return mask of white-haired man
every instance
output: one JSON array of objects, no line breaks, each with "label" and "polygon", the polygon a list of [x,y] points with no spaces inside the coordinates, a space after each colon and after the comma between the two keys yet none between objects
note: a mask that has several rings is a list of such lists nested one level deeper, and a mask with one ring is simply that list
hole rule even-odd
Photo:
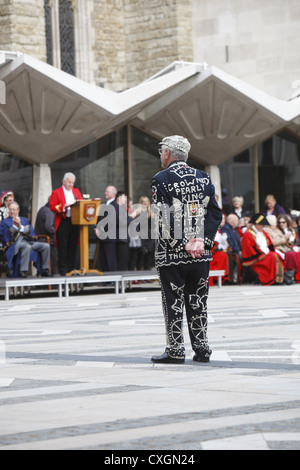
[{"label": "white-haired man", "polygon": [[69,272],[73,270],[75,266],[76,253],[79,237],[79,226],[72,225],[71,216],[71,207],[77,200],[81,200],[82,196],[78,188],[74,187],[76,179],[75,175],[72,173],[66,173],[64,176],[61,187],[52,192],[49,203],[50,204],[50,208],[55,214],[55,243],[57,247],[58,261],[58,267],[60,274],[64,276]]},{"label": "white-haired man", "polygon": [[[29,267],[30,261],[34,262],[40,274],[44,277],[49,277],[49,262],[50,246],[46,243],[39,242],[34,231],[27,218],[19,216],[20,209],[18,203],[14,202],[11,202],[8,207],[9,211],[8,217],[1,222],[0,227],[0,240],[3,244],[8,246],[6,253],[9,271],[10,272],[9,277],[17,277],[26,278]],[[14,263],[15,257],[20,254],[20,266],[15,266]],[[38,259],[37,254],[40,253],[40,260]]]},{"label": "white-haired man", "polygon": [[161,356],[152,357],[152,363],[175,363],[179,364],[185,362],[185,348],[183,334],[183,311],[185,306],[191,344],[194,351],[193,360],[199,362],[209,362],[211,353],[207,337],[207,306],[209,267],[211,259],[211,250],[213,246],[216,233],[222,219],[222,213],[216,201],[214,187],[208,174],[203,171],[192,168],[186,163],[191,146],[188,140],[181,136],[170,136],[164,138],[161,143],[160,156],[163,170],[154,176],[152,180],[152,200],[158,220],[158,233],[156,243],[155,262],[160,278],[162,293],[162,302],[166,328],[167,348]]},{"label": "white-haired man", "polygon": [[[117,192],[118,192],[116,187],[112,185],[108,185],[105,190],[105,194],[106,204],[102,205],[101,210],[102,212],[98,219],[98,223],[96,231],[97,236],[100,238],[100,257],[101,267],[102,271],[109,272],[118,271],[117,244],[117,238],[116,234],[109,234],[109,228],[106,224],[105,221],[109,213],[114,216],[118,213],[119,207],[116,201]],[[110,206],[110,209],[116,212],[108,212],[107,206]]]}]

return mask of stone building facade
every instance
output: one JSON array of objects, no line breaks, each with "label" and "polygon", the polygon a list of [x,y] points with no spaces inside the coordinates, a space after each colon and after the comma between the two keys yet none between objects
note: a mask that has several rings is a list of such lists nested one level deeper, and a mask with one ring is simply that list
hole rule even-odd
[{"label": "stone building facade", "polygon": [[0,7],[0,44],[2,50],[23,52],[45,62],[47,58],[46,45],[45,6],[50,9],[53,53],[53,65],[59,67],[59,5],[64,3],[70,6],[74,13],[76,75],[80,78],[115,91],[121,91],[136,85],[153,75],[176,60],[193,61],[193,0],[154,0],[150,1],[142,0],[6,0]]},{"label": "stone building facade", "polygon": [[[294,99],[300,92],[299,56],[300,52],[300,11],[299,0],[66,0],[2,0],[0,6],[0,50],[25,53],[94,85],[116,92],[121,92],[138,85],[166,68],[175,61],[206,63],[218,67],[232,76],[274,97],[286,100]],[[121,189],[133,188],[132,195],[134,199],[149,191],[147,184],[154,172],[160,170],[156,140],[141,130],[132,128],[131,137],[126,127],[117,130],[51,165],[53,187],[60,183],[63,171],[72,169],[78,173],[83,192],[102,197],[105,183],[115,184]],[[298,153],[299,135],[281,134],[271,136],[268,142],[258,142],[258,163],[262,185],[261,193],[272,191],[272,182],[276,180],[275,189],[280,203],[289,207],[300,206],[300,190],[299,185],[300,163]],[[249,207],[253,209],[253,149],[249,148],[243,155],[237,155],[219,168],[222,184],[229,198],[237,194],[243,194]],[[24,193],[24,206],[31,207],[32,165],[3,151],[0,155],[0,190],[13,188]]]},{"label": "stone building facade", "polygon": [[295,91],[295,84],[300,79],[299,64],[300,38],[299,34],[300,24],[300,2],[296,0],[199,0],[195,0],[193,20],[194,30],[194,60],[208,62],[274,96],[288,100]]},{"label": "stone building facade", "polygon": [[0,46],[1,50],[14,51],[19,51],[35,57],[42,60],[46,60],[45,18],[44,17],[44,0],[30,0],[26,1],[18,0],[2,0],[0,6]]},{"label": "stone building facade", "polygon": [[299,78],[299,61],[300,39],[299,35],[300,17],[300,5],[298,0],[214,0],[114,0],[2,0],[0,7],[0,49],[10,51],[20,51],[43,61],[47,61],[46,26],[46,9],[50,9],[53,53],[53,65],[60,68],[60,5],[72,9],[74,17],[74,43],[76,67],[76,75],[86,81],[116,91],[121,91],[139,84],[176,60],[190,62],[205,62],[219,67],[231,74],[279,98],[289,99]]}]

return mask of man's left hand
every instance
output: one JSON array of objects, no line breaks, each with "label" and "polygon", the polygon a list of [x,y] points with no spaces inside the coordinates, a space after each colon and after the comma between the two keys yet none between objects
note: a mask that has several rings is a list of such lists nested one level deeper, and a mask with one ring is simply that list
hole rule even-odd
[{"label": "man's left hand", "polygon": [[16,216],[18,217],[14,217],[13,220],[13,225],[18,228],[20,229],[22,225],[20,217]]},{"label": "man's left hand", "polygon": [[185,249],[192,257],[193,259],[197,258],[201,258],[204,252],[204,243],[202,239],[198,238],[193,238],[186,244]]}]

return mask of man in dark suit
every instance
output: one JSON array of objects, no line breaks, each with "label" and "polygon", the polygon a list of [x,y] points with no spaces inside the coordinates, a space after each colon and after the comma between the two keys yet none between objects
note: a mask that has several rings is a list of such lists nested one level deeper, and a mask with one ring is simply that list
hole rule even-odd
[{"label": "man in dark suit", "polygon": [[106,187],[105,194],[106,204],[100,206],[100,213],[96,230],[96,234],[100,240],[99,250],[100,254],[100,264],[102,271],[109,272],[118,271],[117,246],[117,228],[116,219],[119,207],[116,201],[117,189],[111,185]]},{"label": "man in dark suit", "polygon": [[227,215],[225,224],[220,228],[220,232],[227,235],[227,242],[229,246],[227,251],[228,265],[228,279],[229,283],[239,283],[242,263],[241,239],[237,229],[239,222],[239,217],[235,214],[232,213]]},{"label": "man in dark suit", "polygon": [[36,235],[45,235],[49,236],[50,240],[50,246],[51,268],[51,272],[53,275],[58,274],[57,258],[56,254],[55,239],[55,214],[51,211],[49,201],[44,206],[40,208],[37,214],[36,221],[34,229]]},{"label": "man in dark suit", "polygon": [[9,206],[9,217],[2,221],[0,225],[0,239],[3,245],[9,244],[6,254],[8,262],[8,268],[12,273],[14,270],[13,261],[14,257],[21,253],[20,268],[19,277],[26,278],[26,274],[29,269],[29,261],[37,261],[36,257],[32,256],[32,254],[40,253],[41,257],[41,272],[42,276],[46,277],[50,276],[49,271],[49,260],[50,248],[47,243],[38,242],[34,231],[27,218],[23,217],[19,217],[19,206],[16,202],[12,202]]},{"label": "man in dark suit", "polygon": [[241,241],[240,236],[236,229],[237,229],[239,222],[238,216],[234,214],[230,214],[226,217],[226,221],[224,225],[220,228],[221,233],[226,233],[227,235],[227,240],[229,245],[231,249],[231,252],[237,255],[242,253],[241,252]]},{"label": "man in dark suit", "polygon": [[207,333],[207,307],[209,268],[215,236],[222,219],[222,213],[215,199],[215,191],[209,175],[202,171],[192,168],[186,163],[191,146],[188,140],[180,136],[170,136],[163,139],[160,152],[162,167],[165,169],[154,176],[152,182],[152,200],[158,221],[155,260],[160,279],[162,291],[162,302],[166,327],[167,347],[164,353],[157,357],[152,357],[152,363],[175,363],[179,364],[185,362],[185,349],[183,335],[183,309],[185,305],[191,343],[194,351],[193,361],[208,362],[212,352],[208,344]]}]

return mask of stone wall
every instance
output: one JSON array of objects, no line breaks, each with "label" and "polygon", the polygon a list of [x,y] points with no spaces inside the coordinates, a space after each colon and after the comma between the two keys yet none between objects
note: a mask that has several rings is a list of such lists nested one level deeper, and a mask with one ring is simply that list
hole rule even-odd
[{"label": "stone wall", "polygon": [[192,0],[115,0],[108,1],[103,0],[95,0],[93,25],[96,32],[95,57],[99,65],[95,81],[115,91],[120,91],[138,84],[156,73],[176,60],[184,60],[189,61],[193,60],[193,26],[192,22],[193,6]]},{"label": "stone wall", "polygon": [[205,62],[214,65],[243,80],[279,98],[288,99],[293,93],[292,83],[300,79],[299,69],[300,55],[300,4],[299,0],[204,0],[194,0],[194,61],[199,62]]},{"label": "stone wall", "polygon": [[11,4],[12,0],[2,0],[0,6],[0,49],[5,50],[11,50],[11,37],[12,33],[11,16]]},{"label": "stone wall", "polygon": [[129,87],[133,86],[143,81],[156,73],[160,70],[176,60],[182,60],[189,61],[193,60],[192,3],[190,0],[150,0],[124,0],[125,20],[126,49],[127,81]]},{"label": "stone wall", "polygon": [[124,24],[124,11],[123,0],[94,0],[94,7],[92,23],[95,33],[94,55],[97,66],[97,70],[95,74],[95,81],[97,85],[104,86],[115,91],[120,91],[126,88],[126,66]]},{"label": "stone wall", "polygon": [[17,52],[17,51],[31,55],[41,60],[45,60],[46,55],[45,42],[44,2],[43,0],[2,0],[0,7],[0,24],[1,28],[0,39],[0,49]]},{"label": "stone wall", "polygon": [[[82,22],[82,0],[73,0],[76,14],[77,66],[79,76],[98,85],[116,91],[122,91],[138,84],[156,73],[176,60],[193,61],[193,0],[90,0],[85,12],[86,20]],[[46,61],[44,6],[44,0],[2,0],[0,7],[0,49],[23,52],[41,60]],[[83,68],[88,66],[91,73],[87,74]],[[87,29],[90,25],[91,34],[87,34]]]},{"label": "stone wall", "polygon": [[[115,91],[122,91],[140,83],[176,60],[204,62],[217,66],[235,76],[275,96],[286,99],[295,93],[292,85],[299,82],[300,37],[299,33],[300,21],[300,0],[129,0],[72,0],[76,17],[75,25],[77,72],[80,78]],[[44,8],[44,0],[0,0],[0,49],[4,50],[24,52],[40,60],[46,60]]]}]

